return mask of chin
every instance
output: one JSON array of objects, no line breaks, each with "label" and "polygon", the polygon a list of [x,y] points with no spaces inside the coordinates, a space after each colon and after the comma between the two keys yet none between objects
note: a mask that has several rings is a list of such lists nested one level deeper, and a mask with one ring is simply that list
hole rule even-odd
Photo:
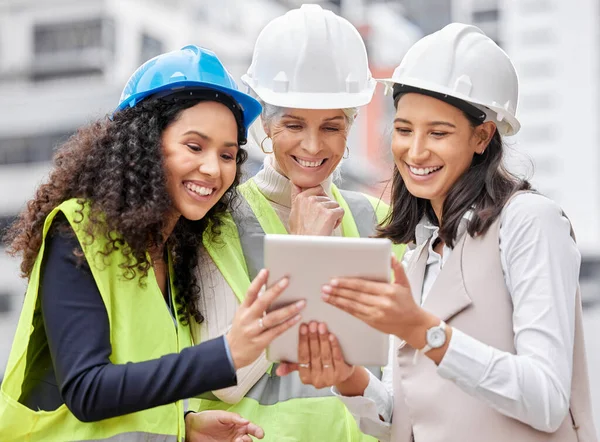
[{"label": "chin", "polygon": [[303,189],[315,187],[319,185],[324,181],[325,181],[326,177],[322,179],[319,177],[317,178],[313,177],[295,176],[290,178],[290,181],[297,186],[303,188]]},{"label": "chin", "polygon": [[209,210],[201,209],[197,209],[193,210],[186,210],[182,212],[182,217],[190,221],[198,221],[204,218],[210,209]]}]

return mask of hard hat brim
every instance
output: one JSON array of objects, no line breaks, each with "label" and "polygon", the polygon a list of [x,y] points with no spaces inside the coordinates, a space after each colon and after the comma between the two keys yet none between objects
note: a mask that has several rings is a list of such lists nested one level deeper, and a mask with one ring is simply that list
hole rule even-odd
[{"label": "hard hat brim", "polygon": [[262,87],[252,87],[243,77],[242,80],[263,101],[268,104],[285,108],[310,109],[341,109],[365,106],[371,102],[376,86],[375,80],[370,81],[369,87],[360,92],[352,93],[343,92],[337,93],[275,92],[269,89]]},{"label": "hard hat brim", "polygon": [[405,78],[401,80],[394,78],[385,78],[381,79],[376,79],[376,81],[383,84],[388,88],[393,88],[393,85],[400,84],[443,94],[474,104],[490,109],[497,114],[501,114],[507,124],[503,125],[505,129],[501,131],[501,135],[510,136],[515,135],[520,129],[520,123],[517,118],[512,115],[503,108],[498,106],[494,106],[487,104],[463,94],[442,86],[413,78]]},{"label": "hard hat brim", "polygon": [[167,84],[159,88],[153,89],[151,94],[144,92],[132,95],[122,102],[119,105],[115,110],[115,113],[128,107],[132,107],[141,101],[148,98],[160,92],[168,91],[170,89],[175,93],[190,88],[207,88],[205,89],[220,91],[228,95],[239,104],[242,109],[243,121],[246,129],[255,121],[262,111],[262,106],[255,98],[241,91],[209,83],[194,81],[181,81]]}]

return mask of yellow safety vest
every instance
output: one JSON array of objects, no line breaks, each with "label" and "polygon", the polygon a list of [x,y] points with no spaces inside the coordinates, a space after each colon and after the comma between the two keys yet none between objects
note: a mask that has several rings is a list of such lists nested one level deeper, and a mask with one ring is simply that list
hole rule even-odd
[{"label": "yellow safety vest", "polygon": [[[39,314],[38,292],[44,247],[43,242],[31,274],[21,314],[0,393],[0,440],[4,442],[70,441],[111,440],[143,441],[179,442],[185,438],[184,408],[182,401],[96,422],[86,423],[79,421],[64,404],[53,411],[35,411],[18,402],[26,368],[28,347],[32,331],[34,314]],[[165,355],[179,352],[192,344],[189,326],[182,325],[177,317],[176,324],[165,305],[163,296],[155,280],[153,269],[149,270],[145,285],[140,287],[140,278],[126,279],[118,265],[126,258],[118,251],[114,251],[108,259],[97,253],[107,244],[105,238],[97,235],[91,243],[82,228],[83,223],[74,222],[81,219],[81,206],[75,198],[58,205],[46,218],[43,233],[45,238],[55,216],[59,211],[64,214],[76,234],[108,312],[112,353],[109,360],[114,364],[134,363],[158,358]],[[175,287],[171,284],[172,299],[175,306]],[[88,212],[87,204],[83,210],[84,218]]]},{"label": "yellow safety vest", "polygon": [[[199,410],[221,409],[236,412],[263,428],[265,432],[265,441],[281,442],[294,441],[333,441],[370,442],[376,440],[362,433],[344,404],[332,395],[328,389],[319,390],[301,383],[296,372],[280,379],[270,369],[238,404],[228,404],[221,401],[211,393],[190,400],[190,409]],[[204,246],[239,300],[243,301],[251,280],[262,265],[262,237],[266,233],[287,234],[284,226],[269,202],[260,191],[252,178],[238,188],[250,210],[246,210],[225,219],[221,231],[221,241],[216,243],[205,236]],[[375,226],[385,218],[389,210],[388,205],[374,198],[354,192],[341,191],[332,185],[331,192],[345,212],[342,222],[343,235],[347,237],[367,236],[374,233]],[[393,250],[400,259],[404,251],[404,245],[396,245]]]}]

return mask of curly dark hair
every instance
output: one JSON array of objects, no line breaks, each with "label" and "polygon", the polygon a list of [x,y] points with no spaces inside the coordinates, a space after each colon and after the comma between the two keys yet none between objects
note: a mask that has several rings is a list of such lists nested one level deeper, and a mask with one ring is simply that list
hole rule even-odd
[{"label": "curly dark hair", "polygon": [[[119,248],[127,260],[121,265],[125,278],[132,279],[139,274],[142,283],[152,265],[145,252],[163,245],[162,233],[173,204],[167,191],[161,140],[162,133],[186,109],[206,99],[174,99],[170,96],[169,101],[160,99],[145,100],[135,106],[116,113],[113,118],[102,119],[80,129],[58,149],[54,157],[54,167],[47,181],[38,188],[34,197],[8,230],[5,238],[10,245],[8,252],[13,256],[22,255],[21,270],[23,277],[29,278],[43,240],[43,228],[46,217],[57,206],[68,199],[77,198],[82,210],[88,202],[90,211],[83,229],[91,240],[97,235],[103,235],[108,242],[103,254],[107,256]],[[204,318],[198,307],[200,289],[194,269],[205,230],[214,240],[218,236],[221,219],[233,202],[241,174],[240,166],[247,160],[247,152],[240,147],[236,158],[237,170],[234,182],[221,199],[201,220],[193,221],[180,217],[166,244],[172,255],[177,293],[178,315],[185,324],[193,317],[199,324]],[[246,142],[238,133],[240,146]]]}]

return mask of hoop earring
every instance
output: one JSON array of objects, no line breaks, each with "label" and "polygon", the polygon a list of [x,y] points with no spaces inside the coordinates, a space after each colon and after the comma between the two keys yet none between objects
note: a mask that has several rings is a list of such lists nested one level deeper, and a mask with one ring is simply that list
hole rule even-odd
[{"label": "hoop earring", "polygon": [[266,151],[263,145],[264,141],[265,141],[271,137],[267,136],[261,141],[260,146],[261,150],[266,154],[272,154],[273,152],[273,150],[269,151],[271,152]]},{"label": "hoop earring", "polygon": [[349,158],[350,153],[349,150],[348,146],[346,146],[346,155],[342,157],[342,159],[346,159]]}]

